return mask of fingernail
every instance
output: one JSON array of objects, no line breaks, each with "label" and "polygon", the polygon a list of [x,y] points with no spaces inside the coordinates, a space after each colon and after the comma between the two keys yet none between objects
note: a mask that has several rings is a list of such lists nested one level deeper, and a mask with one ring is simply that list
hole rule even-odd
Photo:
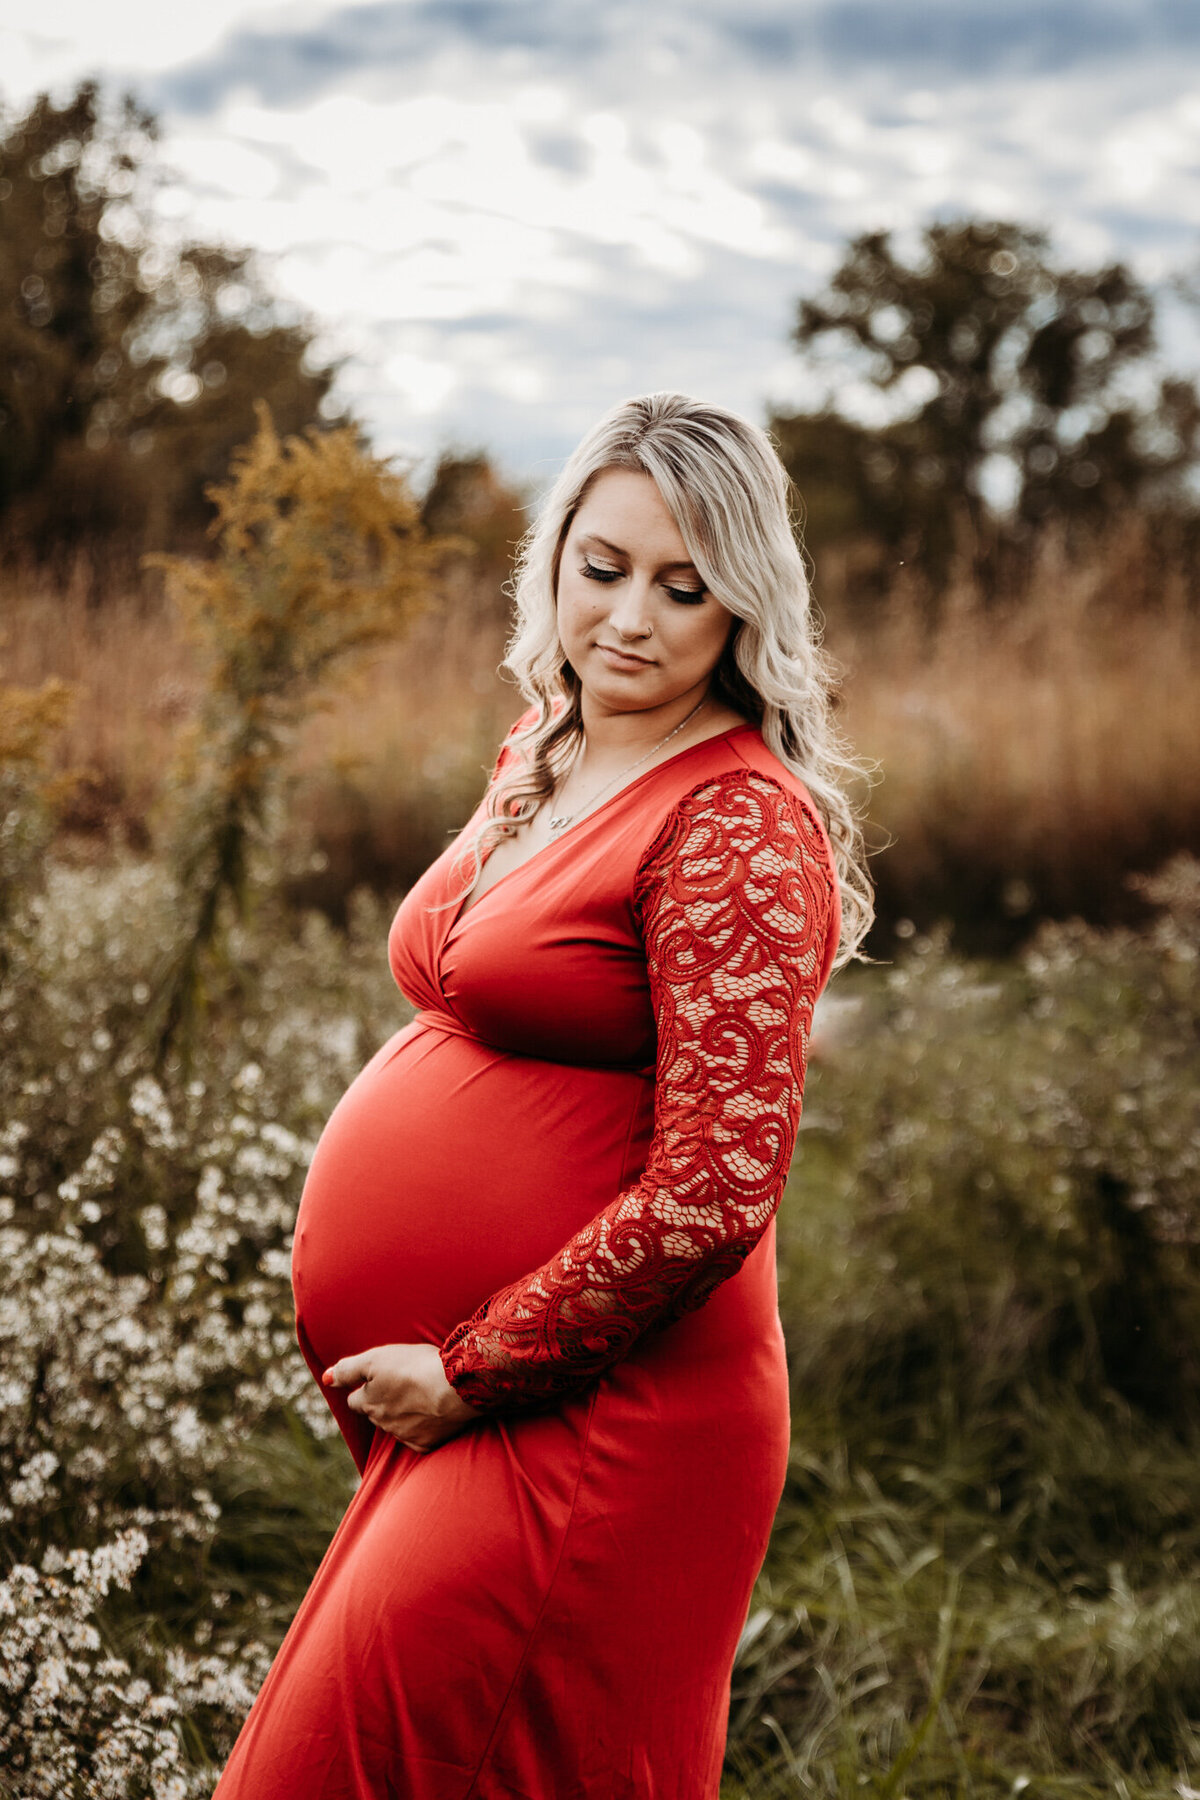
[{"label": "fingernail", "polygon": [[327,1369],[321,1376],[321,1381],[323,1385],[332,1385],[333,1381],[332,1371]]}]

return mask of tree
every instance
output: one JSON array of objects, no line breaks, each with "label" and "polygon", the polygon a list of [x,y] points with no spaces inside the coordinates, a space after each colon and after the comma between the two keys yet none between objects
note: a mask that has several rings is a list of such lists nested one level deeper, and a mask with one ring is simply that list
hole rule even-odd
[{"label": "tree", "polygon": [[219,945],[225,913],[242,910],[249,894],[252,853],[268,834],[268,815],[286,750],[304,715],[328,701],[330,685],[359,652],[394,638],[429,601],[433,571],[446,546],[427,534],[406,477],[366,451],[353,427],[280,439],[261,401],[256,436],[236,453],[228,479],[211,490],[217,555],[205,561],[159,555],[169,593],[209,661],[206,702],[198,730],[182,747],[174,785],[186,797],[175,822],[173,857],[186,928],[161,984],[158,1004],[160,1060],[183,1041],[203,999],[205,962]]},{"label": "tree", "polygon": [[815,371],[840,352],[840,377],[857,374],[889,402],[894,417],[879,427],[864,426],[834,399],[816,411],[775,415],[770,424],[807,506],[812,547],[866,536],[891,554],[916,560],[936,586],[962,547],[985,563],[1002,543],[1026,536],[1050,518],[1090,530],[1123,504],[1188,507],[1186,480],[1200,453],[1200,399],[1190,382],[1162,378],[1153,370],[1154,308],[1151,296],[1121,263],[1083,272],[1056,266],[1045,233],[1008,222],[936,224],[925,230],[920,258],[905,262],[885,231],[853,241],[824,295],[800,301],[793,340]]},{"label": "tree", "polygon": [[130,553],[200,536],[209,516],[203,490],[227,468],[231,451],[254,430],[253,402],[266,398],[282,430],[299,431],[322,416],[335,371],[313,365],[311,331],[282,317],[245,252],[165,239],[153,216],[153,192],[163,173],[155,155],[156,121],[130,98],[110,105],[89,82],[61,107],[43,96],[0,139],[0,531],[7,547],[45,557],[65,548],[125,540]]},{"label": "tree", "polygon": [[439,459],[422,503],[422,523],[431,534],[460,543],[460,552],[447,556],[442,576],[452,590],[450,612],[472,614],[474,629],[492,627],[503,636],[510,625],[508,589],[516,547],[527,529],[529,497],[501,477],[484,451],[444,452]]}]

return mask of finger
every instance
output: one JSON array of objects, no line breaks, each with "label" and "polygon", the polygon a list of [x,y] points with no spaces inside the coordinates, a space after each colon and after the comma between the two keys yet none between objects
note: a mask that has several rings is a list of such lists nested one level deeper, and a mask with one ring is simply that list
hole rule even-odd
[{"label": "finger", "polygon": [[439,1427],[426,1420],[410,1428],[395,1433],[401,1443],[419,1454],[426,1455],[439,1448],[445,1443],[458,1434],[457,1430]]},{"label": "finger", "polygon": [[423,1455],[427,1454],[437,1447],[437,1442],[429,1440],[418,1426],[398,1426],[392,1433],[403,1447],[411,1450],[415,1453]]},{"label": "finger", "polygon": [[365,1386],[360,1385],[352,1390],[346,1397],[346,1404],[349,1409],[357,1413],[368,1414],[370,1404],[366,1396]]},{"label": "finger", "polygon": [[365,1353],[340,1359],[325,1370],[321,1378],[323,1385],[338,1388],[356,1385],[368,1378],[368,1357]]}]

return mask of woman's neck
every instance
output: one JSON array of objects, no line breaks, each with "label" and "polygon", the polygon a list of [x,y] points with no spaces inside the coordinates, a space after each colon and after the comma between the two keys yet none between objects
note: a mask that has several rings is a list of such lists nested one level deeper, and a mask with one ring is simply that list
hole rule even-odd
[{"label": "woman's neck", "polygon": [[587,762],[593,766],[630,760],[647,752],[670,736],[670,751],[684,746],[689,740],[715,735],[741,721],[739,714],[702,685],[661,706],[635,710],[614,710],[594,701],[585,691],[580,701]]}]

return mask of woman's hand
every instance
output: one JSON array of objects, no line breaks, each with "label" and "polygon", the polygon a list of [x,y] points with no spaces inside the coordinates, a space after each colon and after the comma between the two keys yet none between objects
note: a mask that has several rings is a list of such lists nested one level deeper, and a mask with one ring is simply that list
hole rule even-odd
[{"label": "woman's hand", "polygon": [[437,1347],[431,1344],[393,1344],[372,1348],[356,1355],[344,1357],[325,1370],[321,1382],[327,1387],[353,1389],[346,1398],[349,1409],[360,1413],[413,1450],[425,1452],[436,1448],[482,1415],[458,1396],[446,1377]]}]

